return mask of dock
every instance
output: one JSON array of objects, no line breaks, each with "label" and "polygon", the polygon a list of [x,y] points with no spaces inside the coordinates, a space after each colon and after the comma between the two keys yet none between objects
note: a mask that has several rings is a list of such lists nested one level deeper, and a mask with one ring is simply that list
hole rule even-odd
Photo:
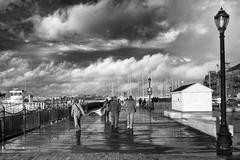
[{"label": "dock", "polygon": [[[216,142],[213,137],[187,126],[183,125],[160,114],[155,112],[151,113],[143,109],[138,109],[135,115],[135,122],[133,130],[128,130],[126,127],[126,114],[123,110],[120,114],[120,118],[119,129],[116,131],[112,131],[110,125],[104,122],[100,116],[85,116],[82,120],[82,130],[78,131],[74,128],[73,121],[69,118],[53,124],[41,128],[28,133],[6,141],[1,144],[0,159],[8,160],[9,159],[80,159],[91,160],[110,160],[114,159],[119,160],[129,159],[133,160],[140,159],[138,160],[148,159],[146,160],[165,159],[171,160],[180,159],[204,159],[208,160],[217,159],[223,159],[223,157],[216,157]],[[236,159],[240,157],[239,151],[235,150],[231,159]]]}]

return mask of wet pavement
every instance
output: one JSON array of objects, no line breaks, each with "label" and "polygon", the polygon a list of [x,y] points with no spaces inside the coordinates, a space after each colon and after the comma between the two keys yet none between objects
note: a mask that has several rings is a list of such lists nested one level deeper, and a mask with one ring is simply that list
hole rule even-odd
[{"label": "wet pavement", "polygon": [[[120,122],[118,130],[112,130],[109,124],[103,122],[99,116],[83,117],[82,122],[82,131],[78,132],[74,129],[73,121],[66,119],[59,123],[54,124],[15,138],[7,141],[1,145],[0,155],[0,159],[66,159],[133,159],[200,159],[226,159],[223,157],[217,157],[215,149],[215,139],[205,134],[186,126],[184,126],[159,114],[153,113],[150,115],[146,110],[138,110],[135,116],[135,122],[133,131],[126,128],[126,114],[123,110],[120,115]],[[237,151],[231,159],[238,159],[238,152]]]}]

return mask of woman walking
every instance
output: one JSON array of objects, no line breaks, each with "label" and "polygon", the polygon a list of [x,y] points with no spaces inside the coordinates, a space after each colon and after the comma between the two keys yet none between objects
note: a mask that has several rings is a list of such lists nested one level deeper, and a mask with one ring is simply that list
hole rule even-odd
[{"label": "woman walking", "polygon": [[74,125],[76,129],[81,130],[81,116],[84,115],[85,115],[85,114],[82,107],[83,103],[82,102],[80,103],[79,104],[77,99],[75,99],[73,105],[72,103],[71,116],[73,117],[74,121]]}]

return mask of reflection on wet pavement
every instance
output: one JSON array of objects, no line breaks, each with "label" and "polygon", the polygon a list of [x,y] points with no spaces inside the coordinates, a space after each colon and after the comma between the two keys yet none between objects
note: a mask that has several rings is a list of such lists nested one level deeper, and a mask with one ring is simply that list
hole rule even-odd
[{"label": "reflection on wet pavement", "polygon": [[195,130],[177,123],[169,119],[153,113],[151,120],[148,112],[143,110],[138,110],[135,116],[135,122],[133,131],[126,129],[126,116],[124,111],[121,112],[120,117],[119,129],[115,131],[112,131],[109,124],[102,121],[100,117],[97,116],[93,117],[84,117],[82,120],[82,130],[76,132],[73,125],[73,122],[69,120],[65,120],[57,124],[52,125],[30,133],[24,136],[20,136],[10,140],[1,145],[1,153],[20,153],[43,152],[49,153],[54,152],[90,153],[97,152],[112,152],[135,153],[153,153],[176,154],[182,154],[186,153],[191,154],[199,153],[215,155],[215,139],[207,135]]}]

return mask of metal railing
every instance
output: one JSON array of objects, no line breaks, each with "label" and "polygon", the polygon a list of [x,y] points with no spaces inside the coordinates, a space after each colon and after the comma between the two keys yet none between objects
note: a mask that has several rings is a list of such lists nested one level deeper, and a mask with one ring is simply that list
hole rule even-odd
[{"label": "metal railing", "polygon": [[20,111],[18,107],[18,112],[8,112],[10,111],[5,109],[9,107],[10,106],[2,106],[2,110],[0,110],[0,135],[1,141],[5,141],[6,140],[33,130],[36,129],[40,128],[42,126],[48,125],[53,123],[64,119],[69,117],[70,115],[70,107],[69,107],[65,104],[51,105],[43,107],[40,103],[39,105],[34,104],[34,108],[33,106],[28,106],[26,107],[22,102],[22,107]]}]

